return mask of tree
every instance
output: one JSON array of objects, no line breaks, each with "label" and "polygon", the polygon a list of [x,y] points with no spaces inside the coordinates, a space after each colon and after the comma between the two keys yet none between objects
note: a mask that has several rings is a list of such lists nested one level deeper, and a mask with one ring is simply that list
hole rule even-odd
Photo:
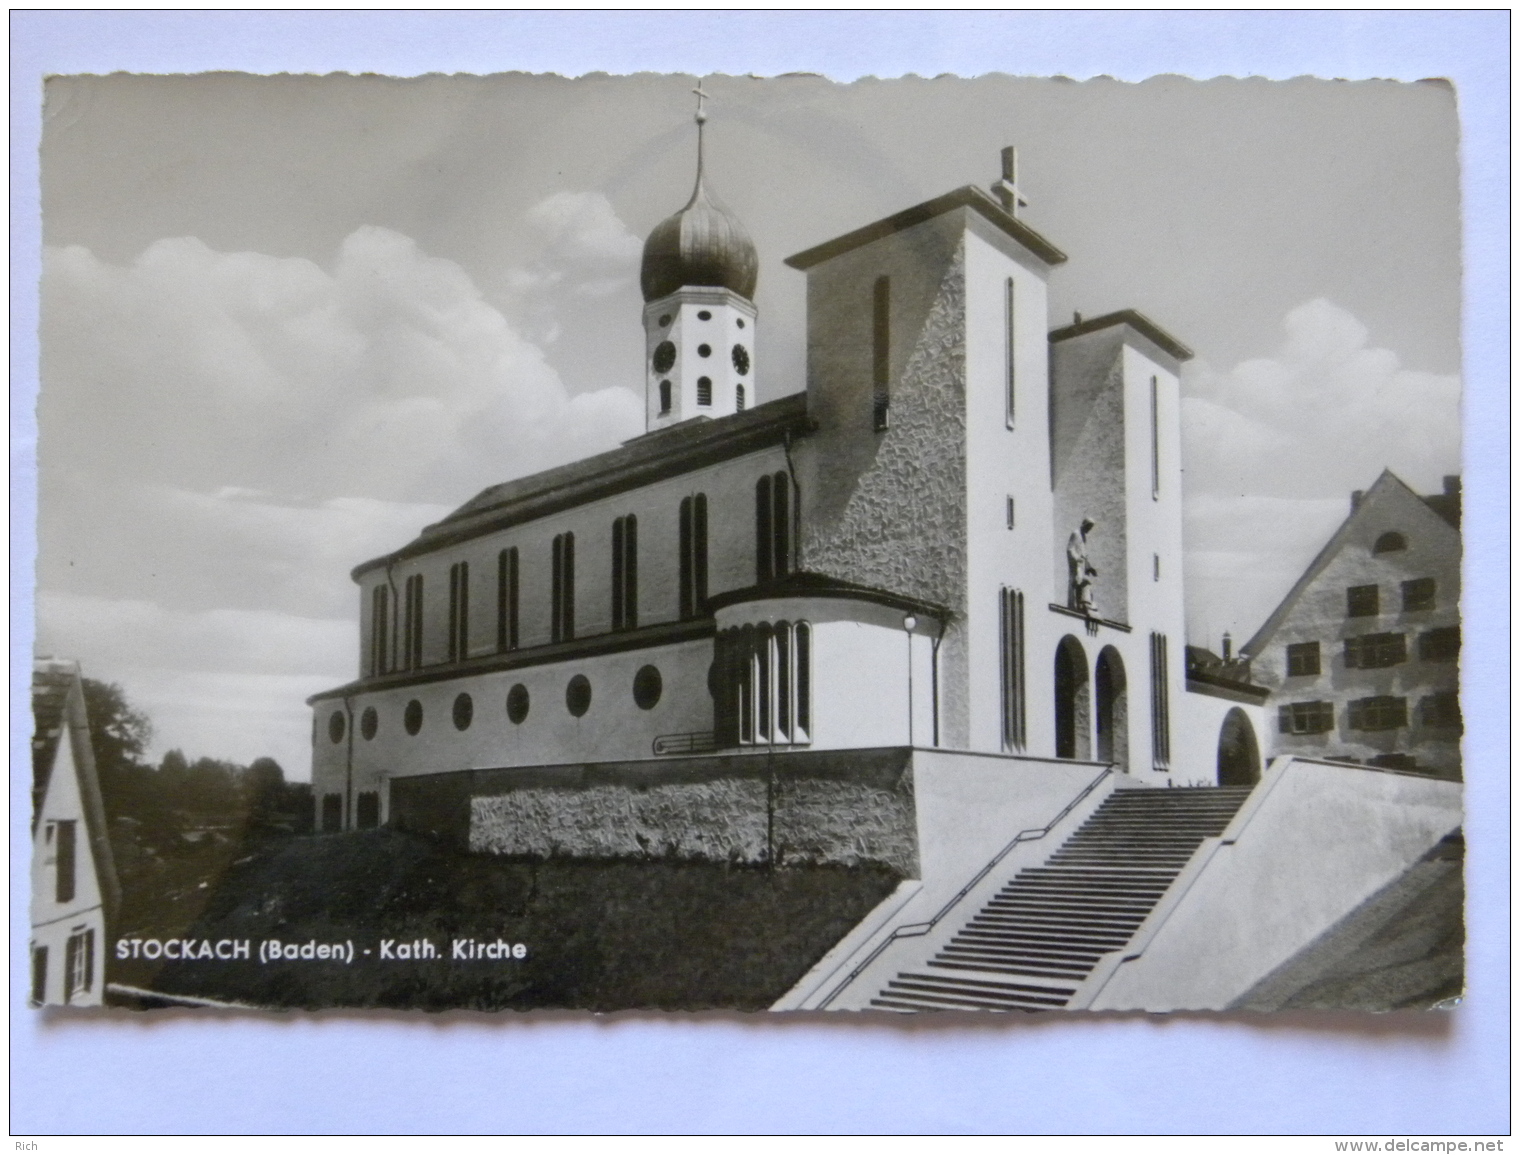
[{"label": "tree", "polygon": [[153,733],[152,725],[147,715],[129,705],[120,685],[83,678],[82,682],[92,741],[92,748],[98,770],[105,774],[117,774],[140,767]]},{"label": "tree", "polygon": [[243,773],[243,788],[254,811],[273,811],[279,808],[286,785],[283,769],[275,759],[260,756]]}]

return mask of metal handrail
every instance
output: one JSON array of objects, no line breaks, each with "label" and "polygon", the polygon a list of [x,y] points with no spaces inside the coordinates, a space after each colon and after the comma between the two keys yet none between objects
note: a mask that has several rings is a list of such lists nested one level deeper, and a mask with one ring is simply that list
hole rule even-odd
[{"label": "metal handrail", "polygon": [[701,731],[670,734],[657,736],[652,743],[652,752],[656,755],[711,753],[719,749],[715,731]]},{"label": "metal handrail", "polygon": [[1020,844],[1042,839],[1115,770],[1115,764],[1110,763],[1055,816],[1044,827],[1022,830],[990,860],[950,899],[927,921],[899,927],[879,943],[877,947],[818,1003],[818,1009],[823,1010],[842,991],[851,984],[891,945],[900,938],[919,937],[927,934]]}]

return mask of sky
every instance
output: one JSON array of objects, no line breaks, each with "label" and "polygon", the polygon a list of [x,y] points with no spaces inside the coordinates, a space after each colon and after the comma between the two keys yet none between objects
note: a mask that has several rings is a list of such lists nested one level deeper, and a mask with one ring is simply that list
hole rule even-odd
[{"label": "sky", "polygon": [[[687,199],[693,174],[692,77],[256,77],[62,77],[47,84],[44,130],[37,650],[81,658],[88,675],[119,682],[156,723],[155,747],[243,760],[272,754],[294,778],[308,774],[309,694],[355,675],[358,601],[349,568],[396,545],[488,485],[601,450],[642,431],[640,238]],[[1216,648],[1222,631],[1249,638],[1348,510],[1349,496],[1389,467],[1423,493],[1460,468],[1459,238],[1456,104],[1448,86],[1367,81],[910,79],[839,84],[804,75],[777,79],[707,77],[709,184],[746,224],[761,254],[756,372],[761,401],[803,387],[803,275],[783,266],[785,256],[958,185],[993,181],[1002,145],[1018,145],[1027,221],[1070,256],[1051,278],[1051,321],[1137,307],[1197,352],[1184,371],[1184,466],[1189,640]]]}]

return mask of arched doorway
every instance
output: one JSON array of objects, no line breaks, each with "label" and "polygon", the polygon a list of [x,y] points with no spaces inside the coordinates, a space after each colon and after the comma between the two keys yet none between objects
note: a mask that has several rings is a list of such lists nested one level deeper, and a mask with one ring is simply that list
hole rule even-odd
[{"label": "arched doorway", "polygon": [[1055,660],[1056,757],[1087,760],[1091,755],[1091,720],[1089,676],[1085,653],[1080,642],[1068,634],[1057,646]]},{"label": "arched doorway", "polygon": [[1244,711],[1237,707],[1229,711],[1221,727],[1217,759],[1218,782],[1220,786],[1253,786],[1260,778],[1260,756],[1254,729]]},{"label": "arched doorway", "polygon": [[1110,646],[1104,648],[1099,656],[1094,677],[1097,703],[1097,760],[1116,764],[1121,771],[1128,768],[1128,742],[1127,685],[1123,661],[1117,650]]}]

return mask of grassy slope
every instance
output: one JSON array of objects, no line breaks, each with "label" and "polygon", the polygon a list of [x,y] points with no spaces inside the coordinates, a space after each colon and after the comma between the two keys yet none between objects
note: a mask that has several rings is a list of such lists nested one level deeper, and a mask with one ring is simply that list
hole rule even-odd
[{"label": "grassy slope", "polygon": [[[525,861],[454,853],[424,839],[386,829],[331,836],[275,839],[235,863],[206,860],[200,882],[189,865],[148,892],[129,896],[118,937],[249,938],[256,957],[260,939],[354,941],[357,950],[378,948],[380,939],[431,939],[444,957],[436,961],[276,962],[180,962],[110,961],[111,981],[172,993],[278,1007],[378,1006],[435,1009],[763,1009],[788,990],[815,961],[897,885],[897,876],[880,869],[790,868],[774,871],[703,863],[557,860]],[[523,961],[451,961],[448,946],[455,936],[526,943],[530,955]]]}]

